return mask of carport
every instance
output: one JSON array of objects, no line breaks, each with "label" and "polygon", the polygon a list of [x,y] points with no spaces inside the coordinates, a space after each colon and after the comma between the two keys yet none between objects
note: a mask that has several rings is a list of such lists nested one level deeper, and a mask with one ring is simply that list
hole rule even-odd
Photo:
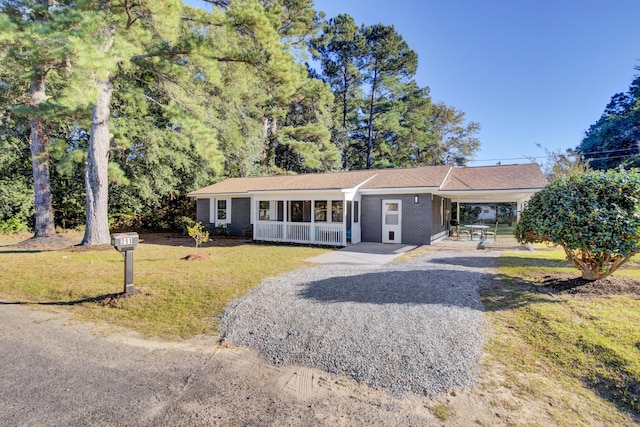
[{"label": "carport", "polygon": [[[511,165],[499,165],[491,167],[471,167],[458,170],[456,175],[449,178],[437,194],[448,199],[457,204],[457,218],[460,218],[460,204],[516,203],[516,219],[519,219],[520,212],[525,208],[526,204],[535,193],[543,189],[547,185],[547,180],[540,172],[539,165],[532,163],[528,165],[520,165],[516,168]],[[493,173],[499,169],[500,173]]]}]

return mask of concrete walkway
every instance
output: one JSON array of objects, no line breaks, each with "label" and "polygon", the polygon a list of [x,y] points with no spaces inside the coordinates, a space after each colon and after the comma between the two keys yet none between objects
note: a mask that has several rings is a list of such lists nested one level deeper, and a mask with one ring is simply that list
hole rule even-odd
[{"label": "concrete walkway", "polygon": [[305,261],[321,264],[366,265],[383,265],[392,261],[404,253],[417,247],[413,245],[376,243],[366,242],[355,244],[344,248],[326,253],[315,257],[309,258]]}]

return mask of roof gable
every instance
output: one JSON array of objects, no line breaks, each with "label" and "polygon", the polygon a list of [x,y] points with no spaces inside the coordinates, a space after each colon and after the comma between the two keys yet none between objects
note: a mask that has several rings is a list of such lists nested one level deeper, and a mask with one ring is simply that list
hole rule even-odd
[{"label": "roof gable", "polygon": [[441,191],[466,191],[501,190],[530,189],[540,189],[547,185],[547,180],[538,164],[534,163],[527,164],[503,165],[459,168],[453,169],[447,180],[442,184]]}]

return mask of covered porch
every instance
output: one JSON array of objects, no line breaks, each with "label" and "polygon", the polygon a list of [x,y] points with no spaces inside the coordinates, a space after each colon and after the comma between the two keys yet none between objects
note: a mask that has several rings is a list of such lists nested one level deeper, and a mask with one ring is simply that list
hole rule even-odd
[{"label": "covered porch", "polygon": [[360,243],[360,217],[359,200],[353,200],[353,196],[343,192],[322,193],[289,195],[268,194],[252,195],[252,211],[253,239],[261,241],[282,242],[334,246],[346,246],[351,243]]}]

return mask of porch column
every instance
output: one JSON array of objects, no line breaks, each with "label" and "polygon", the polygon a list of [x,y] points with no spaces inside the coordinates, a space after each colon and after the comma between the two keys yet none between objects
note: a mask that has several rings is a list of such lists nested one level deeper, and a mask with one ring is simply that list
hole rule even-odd
[{"label": "porch column", "polygon": [[290,219],[289,210],[289,203],[287,200],[283,200],[284,205],[283,206],[284,211],[283,214],[284,223],[283,224],[283,237],[284,241],[288,241],[289,240],[288,235],[288,224]]},{"label": "porch column", "polygon": [[347,221],[350,217],[353,223],[353,218],[352,205],[349,213],[347,210],[349,205],[345,194],[343,197],[343,210],[342,233],[342,245],[347,247],[347,230],[348,226]]},{"label": "porch column", "polygon": [[311,219],[309,227],[309,240],[311,244],[314,244],[316,240],[315,235],[316,237],[316,233],[315,212],[315,205],[316,201],[317,200],[313,199],[310,201],[311,205]]},{"label": "porch column", "polygon": [[520,218],[521,211],[525,209],[526,207],[526,203],[530,200],[531,196],[527,196],[518,200],[516,206],[516,222],[519,222]]}]

